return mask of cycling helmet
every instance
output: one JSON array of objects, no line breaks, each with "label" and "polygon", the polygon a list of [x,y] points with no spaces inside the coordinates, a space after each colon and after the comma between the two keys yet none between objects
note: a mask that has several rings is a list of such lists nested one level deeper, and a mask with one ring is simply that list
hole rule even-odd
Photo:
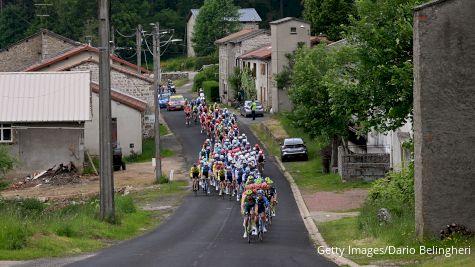
[{"label": "cycling helmet", "polygon": [[265,192],[261,189],[260,188],[257,192],[258,195],[263,195],[264,193]]},{"label": "cycling helmet", "polygon": [[245,194],[249,196],[253,194],[253,191],[249,189],[250,190],[246,190]]}]

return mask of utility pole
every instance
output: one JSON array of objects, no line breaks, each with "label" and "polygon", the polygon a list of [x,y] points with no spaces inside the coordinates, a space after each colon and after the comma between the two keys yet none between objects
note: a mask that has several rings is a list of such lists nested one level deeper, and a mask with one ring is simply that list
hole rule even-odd
[{"label": "utility pole", "polygon": [[153,49],[154,81],[153,86],[154,94],[155,116],[154,129],[155,127],[155,149],[156,169],[155,173],[156,177],[156,181],[158,182],[162,173],[161,170],[160,140],[160,125],[159,121],[160,115],[160,109],[158,99],[158,93],[161,80],[160,61],[160,43],[159,28],[159,24],[157,21],[154,25],[153,38]]},{"label": "utility pole", "polygon": [[138,66],[137,71],[140,75],[141,73],[141,53],[142,35],[141,37],[142,33],[143,30],[142,25],[139,24],[136,30],[136,42],[137,60],[137,66]]},{"label": "utility pole", "polygon": [[99,112],[100,152],[100,215],[101,219],[111,222],[115,222],[114,197],[114,190],[112,163],[112,135],[111,130],[112,126],[111,111],[110,70],[109,39],[110,35],[109,14],[109,0],[100,0],[99,5],[99,39],[100,43],[99,52],[100,52],[99,59]]}]

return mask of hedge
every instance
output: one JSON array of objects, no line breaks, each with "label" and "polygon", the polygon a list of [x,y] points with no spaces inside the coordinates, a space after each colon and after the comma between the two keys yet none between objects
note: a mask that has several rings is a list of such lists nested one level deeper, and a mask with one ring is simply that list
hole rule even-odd
[{"label": "hedge", "polygon": [[215,65],[208,67],[196,74],[194,78],[193,87],[193,91],[197,92],[199,88],[203,88],[203,82],[208,81],[214,81],[218,82],[219,78],[219,69],[218,65]]},{"label": "hedge", "polygon": [[203,84],[203,88],[206,98],[210,101],[216,102],[219,101],[219,83],[216,81],[212,81],[214,80],[210,81],[204,81]]},{"label": "hedge", "polygon": [[161,66],[162,71],[170,72],[173,71],[183,71],[198,70],[202,69],[203,65],[218,64],[218,58],[217,54],[212,54],[212,55],[200,57],[181,57],[173,58],[166,60],[162,61]]}]

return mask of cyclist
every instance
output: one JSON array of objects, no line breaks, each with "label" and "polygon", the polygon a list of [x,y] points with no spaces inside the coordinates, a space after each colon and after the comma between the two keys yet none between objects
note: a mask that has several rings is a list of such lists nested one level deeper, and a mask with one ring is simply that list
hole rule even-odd
[{"label": "cyclist", "polygon": [[243,238],[247,238],[247,233],[248,221],[252,222],[251,223],[252,231],[257,231],[255,223],[254,214],[254,208],[256,204],[256,200],[253,195],[253,191],[251,190],[246,190],[245,192],[245,196],[242,197],[241,209],[241,213],[244,217],[243,225],[244,229],[244,233]]},{"label": "cyclist", "polygon": [[218,175],[218,179],[220,183],[219,186],[220,188],[219,193],[220,197],[223,193],[225,186],[225,172],[224,167],[222,164],[219,166]]},{"label": "cyclist", "polygon": [[184,109],[185,115],[185,124],[188,125],[190,124],[190,118],[192,110],[191,111],[191,106],[188,104],[187,103]]},{"label": "cyclist", "polygon": [[193,119],[195,123],[196,124],[197,124],[198,118],[198,109],[197,105],[193,105],[192,108],[192,113]]},{"label": "cyclist", "polygon": [[265,211],[266,213],[266,209],[269,208],[269,203],[267,198],[264,194],[264,191],[260,189],[260,190],[257,191],[256,208],[256,214],[259,215],[255,218],[256,224],[258,219],[261,216],[263,225],[262,224],[263,230],[263,232],[267,232],[267,230],[265,226],[267,221]]},{"label": "cyclist", "polygon": [[201,171],[203,182],[203,186],[205,186],[204,182],[205,184],[206,182],[207,194],[210,194],[210,188],[209,190],[210,184],[209,178],[210,166],[208,162],[203,161],[202,168],[201,166]]},{"label": "cyclist", "polygon": [[265,157],[262,150],[259,150],[258,155],[257,161],[258,167],[258,169],[261,174],[263,173],[264,167]]},{"label": "cyclist", "polygon": [[190,177],[192,180],[192,185],[193,191],[197,191],[198,189],[198,182],[200,173],[200,169],[197,167],[196,163],[194,163],[190,170]]},{"label": "cyclist", "polygon": [[267,193],[268,200],[270,200],[270,204],[271,214],[272,217],[275,217],[275,208],[278,202],[277,201],[277,191],[275,187],[273,185],[273,181],[268,177],[266,177],[265,180],[268,186]]}]

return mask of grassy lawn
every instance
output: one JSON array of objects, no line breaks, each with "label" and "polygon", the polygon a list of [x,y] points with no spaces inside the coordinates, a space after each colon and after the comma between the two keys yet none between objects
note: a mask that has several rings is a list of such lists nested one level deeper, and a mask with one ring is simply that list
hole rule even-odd
[{"label": "grassy lawn", "polygon": [[[406,227],[400,225],[404,222],[394,221],[392,226],[381,226],[381,231],[385,232],[376,238],[361,231],[359,227],[359,222],[357,217],[351,217],[342,219],[318,224],[318,228],[327,241],[328,245],[332,247],[345,248],[345,256],[353,260],[359,264],[372,264],[381,265],[395,263],[398,265],[423,266],[475,266],[475,253],[468,255],[459,255],[446,258],[445,256],[423,255],[419,253],[419,246],[431,247],[433,246],[442,247],[449,247],[453,245],[457,247],[466,247],[475,245],[474,241],[458,241],[454,240],[444,241],[435,240],[422,243],[416,242],[414,233],[405,233],[401,230]],[[402,248],[415,248],[415,254],[408,253],[396,254],[374,255],[370,257],[358,251],[352,254],[347,253],[349,245],[353,248],[384,248],[387,246],[392,246]]]},{"label": "grassy lawn", "polygon": [[181,87],[187,83],[188,81],[189,83],[189,79],[178,79],[180,80],[175,80],[174,83],[176,87]]},{"label": "grassy lawn", "polygon": [[0,201],[0,260],[25,260],[43,257],[57,257],[93,251],[142,234],[156,227],[162,220],[162,211],[145,211],[138,209],[136,204],[145,201],[151,201],[166,197],[180,196],[186,192],[183,186],[184,182],[172,182],[168,185],[162,185],[158,188],[144,192],[136,192],[126,196],[117,196],[115,200],[117,223],[112,224],[98,220],[99,201],[95,198],[90,200],[83,204],[71,205],[62,208],[45,205],[35,200],[11,201]]},{"label": "grassy lawn", "polygon": [[[307,145],[309,156],[309,161],[283,162],[286,169],[293,177],[300,188],[308,192],[329,191],[342,191],[354,188],[369,188],[371,183],[362,181],[348,182],[342,182],[342,181],[338,174],[324,174],[319,153],[319,148],[317,142],[310,139],[310,137],[302,130],[292,126],[290,120],[283,115],[272,116],[281,122],[283,127],[290,137],[302,137]],[[251,125],[251,128],[256,135],[266,146],[270,155],[276,156],[280,156],[280,145],[268,134],[257,125]]]},{"label": "grassy lawn", "polygon": [[[125,161],[129,163],[138,162],[144,162],[151,161],[152,158],[155,157],[155,142],[153,138],[147,138],[149,139],[144,139],[142,146],[142,154],[139,155],[129,156],[125,158]],[[164,157],[170,157],[175,155],[175,152],[169,149],[161,149],[161,156]]]}]

